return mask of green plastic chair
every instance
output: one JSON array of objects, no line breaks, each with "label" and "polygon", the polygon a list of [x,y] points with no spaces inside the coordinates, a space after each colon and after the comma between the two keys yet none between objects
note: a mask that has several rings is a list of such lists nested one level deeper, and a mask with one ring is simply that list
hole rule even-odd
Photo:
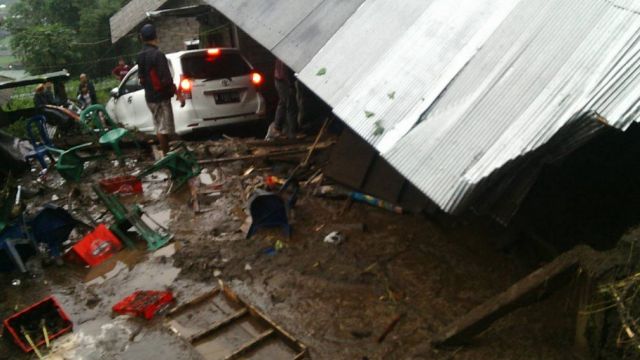
[{"label": "green plastic chair", "polygon": [[144,212],[138,205],[134,205],[129,209],[119,201],[116,196],[103,192],[95,183],[92,187],[98,197],[112,214],[115,222],[110,228],[125,244],[128,248],[135,248],[135,244],[133,240],[127,233],[127,229],[134,227],[136,231],[147,243],[147,247],[149,251],[154,251],[166,245],[174,236],[169,233],[167,229],[158,224],[163,233],[151,229],[143,219],[144,215],[148,216]]},{"label": "green plastic chair", "polygon": [[71,148],[67,150],[63,150],[50,147],[46,147],[50,152],[59,155],[55,165],[55,168],[64,179],[71,182],[79,182],[82,176],[84,169],[84,164],[88,161],[99,158],[103,155],[81,156],[77,152],[92,146],[92,143],[86,143]]},{"label": "green plastic chair", "polygon": [[173,191],[176,191],[180,188],[191,178],[200,174],[201,168],[193,153],[187,150],[185,145],[181,144],[179,148],[170,152],[164,157],[156,162],[148,168],[143,171],[137,176],[139,179],[152,173],[162,169],[166,169],[170,171],[172,180],[174,181],[174,186]]},{"label": "green plastic chair", "polygon": [[[118,160],[121,160],[122,154],[120,143],[121,139],[129,135],[133,140],[135,145],[139,148],[139,146],[132,134],[126,129],[118,126],[111,118],[103,105],[96,104],[88,107],[81,112],[80,121],[89,131],[97,130],[100,136],[98,141],[102,145],[109,145],[115,151]],[[103,117],[110,130],[106,129],[102,119]]]}]

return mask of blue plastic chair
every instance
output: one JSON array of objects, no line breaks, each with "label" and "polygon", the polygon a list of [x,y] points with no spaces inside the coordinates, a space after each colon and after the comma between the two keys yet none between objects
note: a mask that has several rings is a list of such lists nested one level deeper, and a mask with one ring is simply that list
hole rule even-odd
[{"label": "blue plastic chair", "polygon": [[[249,200],[249,211],[252,218],[252,222],[246,237],[248,239],[256,233],[260,228],[265,228],[282,227],[285,237],[290,238],[292,230],[288,218],[289,211],[296,205],[299,189],[299,185],[297,179],[292,176],[280,188],[277,193],[269,192],[258,188],[252,195]],[[285,203],[285,191],[290,187],[292,188],[292,192]]]},{"label": "blue plastic chair", "polygon": [[[34,150],[25,156],[26,161],[27,160],[34,158],[39,162],[43,169],[46,169],[48,166],[45,160],[45,155],[48,156],[52,163],[56,162],[46,147],[54,148],[53,144],[46,129],[46,118],[42,115],[35,115],[28,120],[26,124],[26,129],[29,140]],[[34,125],[38,131],[38,136],[33,133],[33,129]]]},{"label": "blue plastic chair", "polygon": [[[4,251],[15,267],[16,267],[23,273],[28,272],[24,262],[28,256],[36,253],[36,246],[25,230],[25,226],[23,218],[21,217],[14,222],[14,223],[7,226],[4,229],[0,234],[0,251]],[[5,271],[10,271],[13,267],[9,264],[0,264],[0,270]],[[18,250],[20,246],[23,250],[22,251]],[[25,254],[25,249],[29,253]]]},{"label": "blue plastic chair", "polygon": [[0,258],[0,271],[10,271],[13,267],[17,267],[21,272],[27,272],[25,261],[29,256],[36,253],[37,244],[41,243],[47,246],[52,256],[57,257],[61,256],[61,251],[62,243],[68,239],[69,235],[78,223],[67,211],[57,205],[47,204],[33,217],[26,220],[22,215],[12,223],[7,226],[0,233],[0,252],[4,251],[14,265],[2,263],[2,258]]}]

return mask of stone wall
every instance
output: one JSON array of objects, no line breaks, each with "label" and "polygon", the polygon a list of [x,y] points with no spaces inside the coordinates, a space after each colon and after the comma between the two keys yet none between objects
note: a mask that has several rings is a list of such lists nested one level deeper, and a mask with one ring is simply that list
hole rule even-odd
[{"label": "stone wall", "polygon": [[165,17],[153,21],[156,28],[159,41],[159,47],[163,52],[168,53],[185,50],[184,41],[197,39],[200,31],[200,23],[194,18]]}]

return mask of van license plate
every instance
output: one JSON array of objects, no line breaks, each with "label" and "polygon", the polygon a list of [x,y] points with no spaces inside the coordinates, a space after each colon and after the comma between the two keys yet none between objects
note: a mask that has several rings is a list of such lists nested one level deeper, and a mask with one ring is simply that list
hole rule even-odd
[{"label": "van license plate", "polygon": [[224,92],[222,93],[217,93],[213,94],[216,104],[222,104],[235,103],[240,102],[240,96],[239,92]]}]

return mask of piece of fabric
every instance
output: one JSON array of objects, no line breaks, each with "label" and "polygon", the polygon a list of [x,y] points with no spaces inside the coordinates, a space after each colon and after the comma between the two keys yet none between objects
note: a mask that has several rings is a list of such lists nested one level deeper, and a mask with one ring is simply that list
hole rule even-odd
[{"label": "piece of fabric", "polygon": [[175,133],[174,119],[170,100],[166,100],[159,102],[147,102],[147,105],[153,116],[153,121],[155,129],[157,134],[169,135]]},{"label": "piece of fabric", "polygon": [[138,56],[139,79],[141,84],[145,90],[145,97],[148,103],[161,102],[172,98],[176,92],[176,87],[173,81],[172,77],[165,54],[160,51],[157,47],[146,43]]}]

